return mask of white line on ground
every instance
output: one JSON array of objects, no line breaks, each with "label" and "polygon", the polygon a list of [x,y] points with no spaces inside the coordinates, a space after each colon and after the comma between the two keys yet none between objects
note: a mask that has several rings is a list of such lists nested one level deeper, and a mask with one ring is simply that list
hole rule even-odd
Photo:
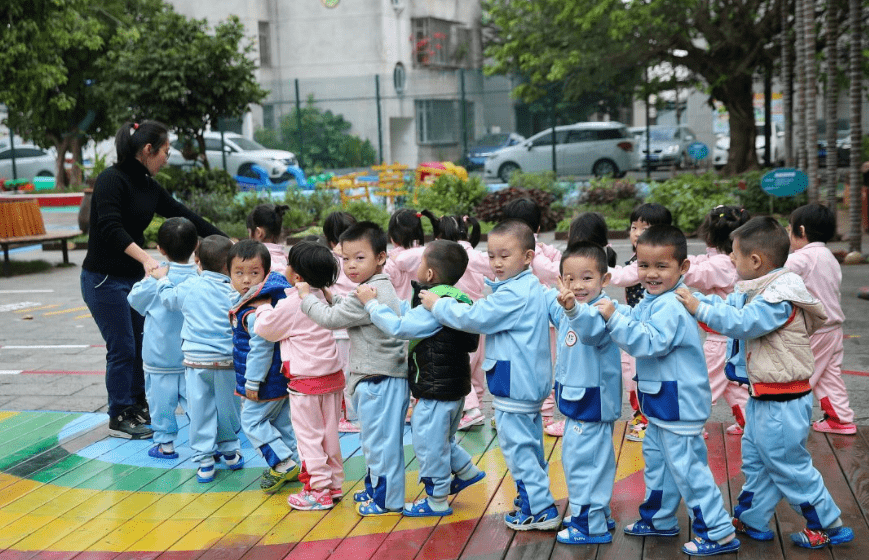
[{"label": "white line on ground", "polygon": [[81,348],[88,348],[92,345],[88,345],[83,345],[4,345],[0,346],[0,349],[58,349]]},{"label": "white line on ground", "polygon": [[16,375],[20,374],[24,370],[0,370],[0,375]]},{"label": "white line on ground", "polygon": [[50,289],[30,289],[26,290],[0,290],[0,294],[16,294],[37,293],[52,293],[56,290]]}]

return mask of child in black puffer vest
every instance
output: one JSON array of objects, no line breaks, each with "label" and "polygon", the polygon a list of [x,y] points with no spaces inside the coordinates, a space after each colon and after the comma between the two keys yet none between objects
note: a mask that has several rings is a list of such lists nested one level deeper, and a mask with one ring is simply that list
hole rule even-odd
[{"label": "child in black puffer vest", "polygon": [[469,353],[477,349],[480,336],[442,326],[419,302],[419,291],[426,289],[442,296],[452,297],[470,306],[470,298],[453,286],[464,274],[468,261],[467,254],[462,246],[452,241],[436,240],[426,246],[417,275],[418,283],[414,283],[413,308],[399,316],[385,305],[377,304],[375,290],[366,284],[357,287],[357,297],[364,303],[373,323],[386,334],[410,341],[408,356],[408,379],[413,396],[418,399],[411,422],[415,455],[420,463],[419,475],[427,496],[415,502],[406,504],[403,514],[411,517],[444,516],[453,513],[446,498],[485,478],[485,473],[477,468],[466,451],[455,442],[455,435],[463,412],[464,398],[471,390]]}]

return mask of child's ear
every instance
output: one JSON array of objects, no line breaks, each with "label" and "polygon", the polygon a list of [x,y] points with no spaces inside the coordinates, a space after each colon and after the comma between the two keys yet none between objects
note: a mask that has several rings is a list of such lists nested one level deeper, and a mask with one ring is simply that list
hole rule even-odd
[{"label": "child's ear", "polygon": [[530,265],[533,261],[535,255],[535,251],[531,249],[525,251],[524,260],[525,265]]},{"label": "child's ear", "polygon": [[381,266],[385,264],[387,257],[387,253],[384,251],[376,255],[376,264]]},{"label": "child's ear", "polygon": [[608,272],[604,274],[602,278],[601,287],[604,288],[608,285],[611,279],[611,273]]},{"label": "child's ear", "polygon": [[749,259],[752,269],[756,270],[761,268],[763,265],[763,256],[759,253],[754,253],[754,252],[750,254]]},{"label": "child's ear", "polygon": [[166,256],[167,256],[167,253],[158,243],[157,248],[158,250],[161,255]]},{"label": "child's ear", "polygon": [[683,275],[690,269],[690,264],[691,264],[690,260],[686,258],[682,263],[680,267],[680,274]]}]

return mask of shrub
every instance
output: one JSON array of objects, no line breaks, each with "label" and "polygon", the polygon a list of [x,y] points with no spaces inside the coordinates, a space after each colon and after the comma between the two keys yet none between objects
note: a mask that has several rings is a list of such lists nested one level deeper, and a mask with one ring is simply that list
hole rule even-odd
[{"label": "shrub", "polygon": [[165,222],[165,218],[155,215],[150,223],[144,231],[145,247],[155,247],[157,242],[157,233],[162,224]]},{"label": "shrub", "polygon": [[[334,211],[343,211],[347,212],[355,217],[357,221],[371,221],[379,225],[385,230],[387,229],[390,215],[384,206],[361,200],[356,200],[350,202],[346,207],[336,206],[331,207],[322,213],[324,217]],[[423,224],[427,221],[423,219]]]},{"label": "shrub", "polygon": [[541,231],[549,231],[555,228],[556,224],[563,218],[565,212],[564,208],[553,204],[554,194],[537,189],[523,190],[510,187],[502,190],[491,193],[485,196],[475,209],[473,214],[479,221],[500,222],[503,218],[503,207],[513,199],[527,197],[535,201],[542,210],[541,224]]},{"label": "shrub", "polygon": [[192,192],[200,192],[215,193],[233,196],[238,192],[238,185],[234,178],[228,173],[221,169],[213,169],[209,170],[199,167],[195,167],[188,169],[183,169],[175,167],[166,167],[157,174],[157,181],[168,191],[180,199],[186,199]]},{"label": "shrub", "polygon": [[437,215],[465,215],[470,213],[473,209],[487,194],[486,186],[479,177],[473,177],[466,181],[454,175],[445,174],[440,176],[431,184],[418,187],[416,193],[418,207],[430,210]]},{"label": "shrub", "polygon": [[589,186],[581,194],[579,198],[579,203],[587,205],[611,205],[623,200],[628,200],[631,204],[635,204],[637,200],[636,182],[633,179],[627,179],[597,178],[591,180]]},{"label": "shrub", "polygon": [[667,180],[661,183],[652,184],[649,195],[645,201],[662,204],[670,210],[673,216],[674,225],[678,227],[688,234],[695,231],[712,208],[721,204],[732,204],[736,203],[730,181],[720,179],[716,173],[707,173],[702,175],[684,174]]},{"label": "shrub", "polygon": [[312,192],[306,192],[296,189],[288,189],[283,203],[289,206],[283,220],[283,227],[293,232],[303,230],[314,224],[320,223],[327,212],[335,203],[335,192],[319,188]]}]

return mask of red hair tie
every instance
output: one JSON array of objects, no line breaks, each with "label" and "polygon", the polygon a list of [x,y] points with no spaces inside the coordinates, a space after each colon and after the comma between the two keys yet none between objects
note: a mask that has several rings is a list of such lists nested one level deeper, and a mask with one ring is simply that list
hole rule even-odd
[{"label": "red hair tie", "polygon": [[422,216],[423,215],[419,212],[417,212],[416,215],[417,218],[421,218]]},{"label": "red hair tie", "polygon": [[138,130],[139,126],[139,124],[137,123],[133,123],[133,128],[136,130]]}]

